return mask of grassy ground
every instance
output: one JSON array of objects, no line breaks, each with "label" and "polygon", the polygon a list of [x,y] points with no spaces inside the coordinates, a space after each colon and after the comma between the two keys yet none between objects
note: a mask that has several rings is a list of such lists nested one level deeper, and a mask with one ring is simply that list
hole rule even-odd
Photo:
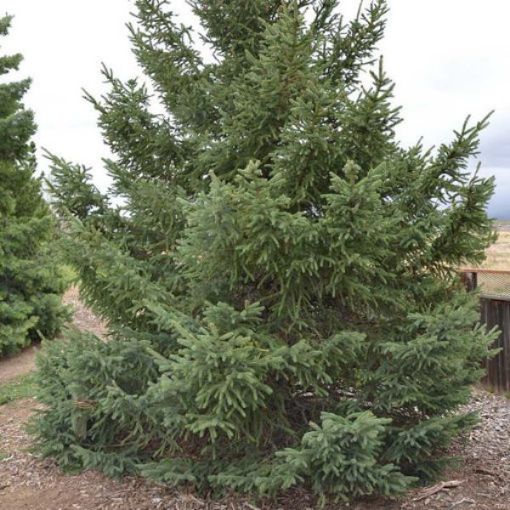
[{"label": "grassy ground", "polygon": [[36,387],[34,374],[30,373],[22,376],[0,385],[0,405],[3,405],[14,400],[33,397],[36,393]]}]

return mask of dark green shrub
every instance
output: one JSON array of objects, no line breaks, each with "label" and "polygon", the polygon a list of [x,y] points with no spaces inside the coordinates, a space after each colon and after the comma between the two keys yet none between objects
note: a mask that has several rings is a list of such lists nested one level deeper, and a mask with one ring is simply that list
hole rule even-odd
[{"label": "dark green shrub", "polygon": [[372,86],[362,88],[361,79],[384,29],[385,1],[375,1],[348,25],[335,12],[337,1],[190,1],[203,24],[205,41],[214,48],[217,61],[208,62],[190,45],[188,29],[177,24],[165,1],[138,0],[138,26],[131,29],[135,51],[167,113],[152,114],[150,94],[135,80],[123,83],[104,70],[112,91],[100,101],[88,97],[99,113],[99,125],[115,157],[105,165],[114,182],[111,195],[103,195],[91,184],[87,170],[52,156],[54,198],[68,224],[67,257],[79,274],[85,299],[109,324],[110,336],[107,344],[86,334],[64,346],[50,346],[40,361],[43,409],[37,424],[40,447],[65,466],[99,467],[113,474],[132,469],[173,486],[190,482],[202,489],[250,491],[274,494],[300,484],[320,494],[344,498],[375,494],[397,494],[419,478],[435,474],[448,441],[472,423],[472,416],[454,415],[481,374],[480,360],[487,356],[492,336],[477,325],[476,298],[465,293],[454,271],[459,264],[480,262],[493,236],[485,208],[494,184],[466,171],[469,158],[477,153],[479,132],[487,122],[465,126],[433,154],[419,146],[404,149],[394,138],[400,112],[391,105],[393,86],[380,67],[372,73]]},{"label": "dark green shrub", "polygon": [[[24,108],[21,101],[30,84],[28,80],[0,84],[0,356],[18,351],[37,339],[55,337],[68,315],[60,300],[66,284],[52,246],[55,235],[55,225],[48,206],[42,196],[40,179],[36,177],[35,149],[30,139],[36,129],[32,112]],[[0,75],[17,69],[22,59],[21,54],[0,57]],[[6,35],[11,21],[10,17],[0,18],[0,36]]]}]

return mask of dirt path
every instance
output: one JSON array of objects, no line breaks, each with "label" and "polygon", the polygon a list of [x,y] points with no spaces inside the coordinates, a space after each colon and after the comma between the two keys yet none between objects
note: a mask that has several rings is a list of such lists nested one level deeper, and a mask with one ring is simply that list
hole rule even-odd
[{"label": "dirt path", "polygon": [[[204,501],[185,491],[178,492],[145,481],[136,477],[127,477],[120,480],[112,480],[97,472],[89,471],[73,476],[63,474],[51,459],[40,459],[29,451],[31,439],[25,430],[25,424],[38,405],[34,398],[15,401],[0,407],[0,510],[249,510],[266,509],[305,510],[313,508],[308,494],[295,493],[270,504],[255,504],[237,500],[227,500],[216,502]],[[450,488],[438,486],[411,492],[403,501],[374,500],[356,503],[350,506],[334,505],[329,509],[371,510],[510,510],[510,401],[501,396],[492,395],[477,388],[467,409],[479,411],[481,422],[467,438],[457,441],[451,449],[451,454],[462,458],[458,468],[445,473],[444,481],[455,481]],[[32,370],[36,348],[31,348],[17,357],[0,363],[0,382]],[[104,329],[96,318],[79,302],[77,292],[73,289],[65,295],[66,302],[74,305],[76,310],[74,322],[79,327],[103,335]]]},{"label": "dirt path", "polygon": [[63,298],[64,303],[72,306],[74,310],[73,324],[79,329],[91,332],[99,336],[103,336],[106,331],[105,327],[97,317],[80,301],[79,294],[77,287],[71,287],[65,294]]},{"label": "dirt path", "polygon": [[25,375],[34,370],[35,366],[35,357],[38,350],[38,346],[33,346],[26,349],[18,355],[0,360],[0,384],[4,384],[12,379]]}]

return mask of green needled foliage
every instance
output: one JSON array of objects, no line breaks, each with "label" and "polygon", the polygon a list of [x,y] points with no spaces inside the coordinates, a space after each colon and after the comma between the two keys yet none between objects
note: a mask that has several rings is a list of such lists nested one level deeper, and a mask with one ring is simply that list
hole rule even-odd
[{"label": "green needled foliage", "polygon": [[[33,144],[30,140],[36,129],[32,112],[23,108],[22,99],[30,84],[30,79],[16,82],[1,82],[0,87],[0,357],[17,351],[37,339],[54,337],[68,314],[61,304],[61,295],[64,290],[65,282],[53,254],[49,251],[54,232],[52,215],[42,196],[40,181],[35,175],[35,157]],[[23,56],[17,55],[0,57],[0,76],[18,68]],[[11,17],[0,18],[0,37],[7,35]]]},{"label": "green needled foliage", "polygon": [[[383,34],[387,9],[384,0],[375,0],[348,23],[337,12],[337,0],[191,1],[191,5],[202,24],[200,37],[215,57],[207,59],[193,45],[194,31],[179,24],[168,1],[137,0],[137,22],[130,30],[135,52],[154,89],[154,98],[138,80],[122,82],[107,68],[103,69],[112,91],[101,99],[86,96],[98,112],[100,129],[114,156],[104,163],[114,185],[104,196],[92,185],[88,171],[52,155],[54,201],[67,225],[66,256],[79,273],[84,299],[110,326],[107,343],[89,334],[76,334],[67,344],[49,345],[39,364],[43,407],[36,425],[40,448],[68,468],[98,467],[113,475],[131,470],[172,485],[191,482],[196,488],[274,494],[301,485],[323,497],[352,498],[375,494],[394,495],[438,471],[448,442],[473,422],[473,415],[454,414],[482,373],[479,362],[489,354],[493,335],[477,324],[476,298],[465,293],[455,271],[460,264],[480,262],[494,235],[485,208],[494,184],[467,169],[487,120],[466,124],[435,152],[400,146],[393,132],[401,117],[392,103],[393,85],[372,56]],[[151,107],[156,99],[166,111],[157,115]]]}]

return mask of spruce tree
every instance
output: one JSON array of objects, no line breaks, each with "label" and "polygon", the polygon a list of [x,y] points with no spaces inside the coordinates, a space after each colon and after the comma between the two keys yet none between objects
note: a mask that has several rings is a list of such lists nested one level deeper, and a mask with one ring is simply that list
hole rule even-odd
[{"label": "spruce tree", "polygon": [[[13,82],[1,82],[0,87],[0,356],[15,352],[35,340],[52,337],[57,334],[68,313],[61,303],[61,295],[64,289],[64,278],[53,254],[49,253],[49,243],[55,235],[53,218],[42,196],[40,179],[35,176],[36,166],[34,146],[30,140],[36,129],[32,112],[23,107],[22,99],[30,85],[30,79]],[[0,76],[17,69],[22,59],[20,54],[0,57]],[[0,36],[6,36],[12,19],[8,16],[0,18]]]},{"label": "spruce tree", "polygon": [[[393,105],[393,84],[373,55],[385,29],[386,1],[375,0],[348,23],[338,12],[338,0],[189,0],[202,25],[199,36],[214,58],[197,50],[192,29],[179,23],[165,0],[137,0],[137,22],[130,29],[134,51],[154,90],[153,96],[139,80],[120,81],[109,68],[102,69],[111,91],[100,99],[86,96],[98,113],[100,129],[114,156],[104,163],[114,183],[108,194],[97,191],[87,169],[52,156],[54,200],[67,224],[66,254],[81,276],[83,298],[109,324],[108,342],[77,332],[65,348],[50,345],[39,363],[44,407],[36,425],[40,448],[67,467],[99,467],[110,475],[130,471],[173,485],[192,482],[198,489],[275,494],[301,484],[324,497],[352,498],[373,494],[396,494],[437,472],[449,441],[474,422],[474,416],[455,412],[481,374],[480,361],[489,354],[492,335],[477,323],[476,298],[465,293],[455,271],[460,264],[480,262],[494,235],[485,210],[494,183],[468,170],[470,158],[477,154],[479,133],[488,122],[467,123],[435,151],[401,145],[394,135],[401,111]],[[166,108],[163,114],[153,113],[155,100]]]}]

